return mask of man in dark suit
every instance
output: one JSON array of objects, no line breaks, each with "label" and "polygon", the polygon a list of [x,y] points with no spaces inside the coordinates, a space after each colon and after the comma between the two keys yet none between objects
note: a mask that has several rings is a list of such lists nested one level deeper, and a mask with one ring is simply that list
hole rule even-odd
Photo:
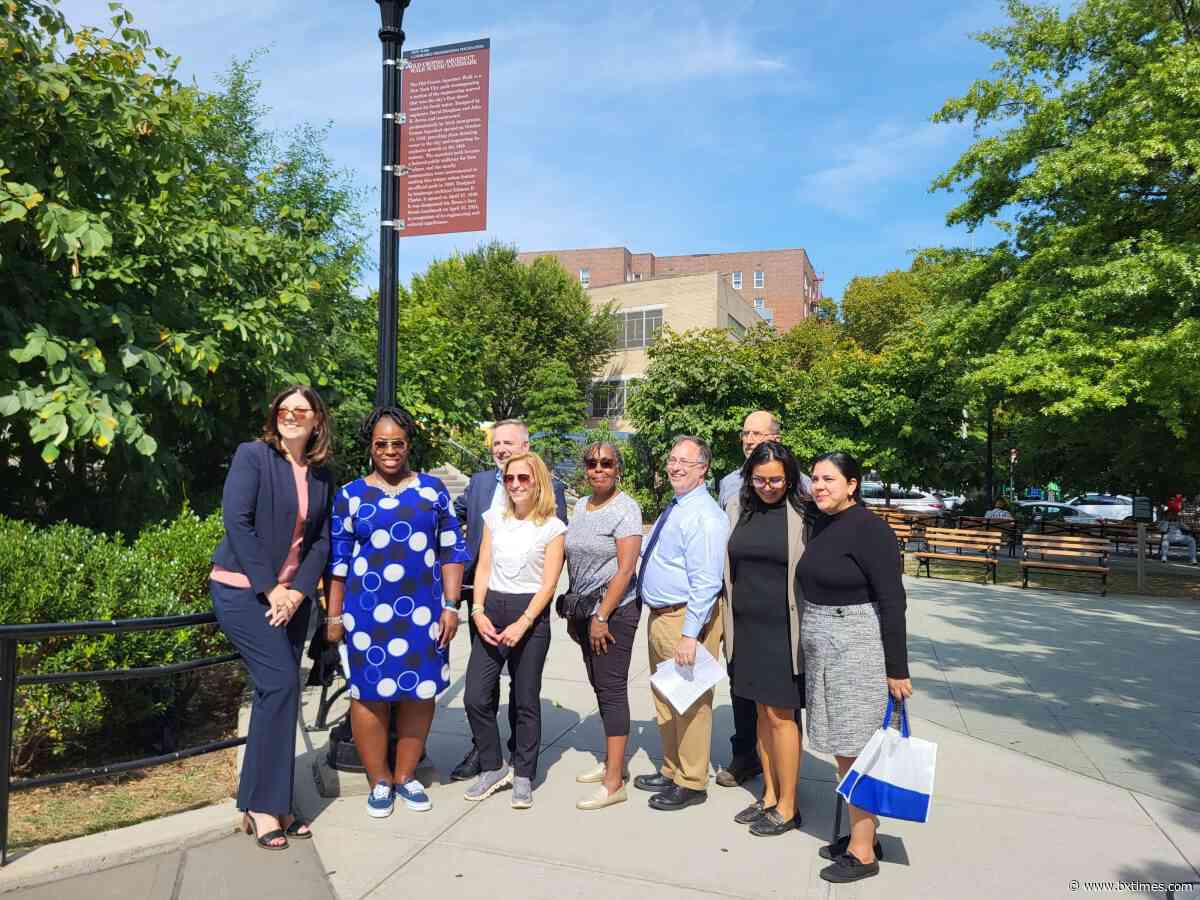
[{"label": "man in dark suit", "polygon": [[[495,423],[492,429],[491,453],[497,468],[477,473],[471,477],[466,491],[454,501],[455,514],[467,529],[467,543],[471,558],[464,571],[462,598],[466,607],[470,638],[473,644],[478,638],[474,622],[471,616],[474,597],[474,575],[483,533],[483,516],[491,508],[504,508],[506,497],[500,477],[502,464],[514,454],[528,452],[530,448],[528,427],[521,421],[514,418]],[[468,780],[478,775],[480,771],[478,751],[473,745],[465,758],[451,773],[452,780]],[[566,499],[562,483],[556,479],[553,484],[558,518],[567,523]],[[516,706],[510,693],[508,708],[510,729],[509,750],[511,755]],[[481,601],[486,589],[485,584],[479,589]]]}]

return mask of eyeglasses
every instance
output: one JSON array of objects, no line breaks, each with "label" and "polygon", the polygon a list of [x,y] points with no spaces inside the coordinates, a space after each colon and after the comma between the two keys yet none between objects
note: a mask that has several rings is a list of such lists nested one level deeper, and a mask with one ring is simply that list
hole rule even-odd
[{"label": "eyeglasses", "polygon": [[512,474],[504,474],[503,479],[505,485],[511,485],[515,483],[526,486],[532,483],[532,476],[528,473],[516,473]]},{"label": "eyeglasses", "polygon": [[673,456],[669,456],[666,461],[668,466],[680,466],[689,467],[703,465],[703,461],[693,460]]},{"label": "eyeglasses", "polygon": [[408,449],[409,445],[407,441],[403,439],[381,439],[373,441],[373,446],[375,450],[382,451],[393,449],[401,451]]},{"label": "eyeglasses", "polygon": [[616,465],[616,460],[611,458],[589,458],[584,461],[587,470],[600,469],[614,469]]},{"label": "eyeglasses", "polygon": [[779,432],[762,432],[758,431],[742,430],[739,435],[743,439],[762,439],[779,436]]},{"label": "eyeglasses", "polygon": [[289,407],[279,406],[276,413],[277,421],[285,421],[289,415],[297,422],[303,422],[313,415],[313,409],[306,407]]},{"label": "eyeglasses", "polygon": [[752,485],[757,488],[769,487],[775,489],[786,485],[786,476],[776,476],[770,477],[752,476],[751,481]]}]

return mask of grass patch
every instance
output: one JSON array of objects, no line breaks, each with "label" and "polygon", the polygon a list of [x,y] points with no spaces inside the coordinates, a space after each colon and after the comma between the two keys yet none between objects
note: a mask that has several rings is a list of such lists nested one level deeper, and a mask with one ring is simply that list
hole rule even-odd
[{"label": "grass patch", "polygon": [[[237,786],[236,747],[151,768],[110,777],[47,787],[12,794],[10,800],[9,847],[37,846],[121,827],[216,803],[235,795]],[[181,749],[236,736],[238,713],[245,690],[245,674],[240,662],[201,671],[198,690],[180,725],[176,746]],[[54,768],[24,774],[35,776],[107,764],[159,754],[164,750],[136,745],[128,738],[122,742],[96,742],[86,751],[55,762]]]}]

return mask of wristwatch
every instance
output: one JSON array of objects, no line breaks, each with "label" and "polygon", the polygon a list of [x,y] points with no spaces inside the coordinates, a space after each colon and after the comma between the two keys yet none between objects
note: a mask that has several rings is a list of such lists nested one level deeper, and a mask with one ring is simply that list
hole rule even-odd
[{"label": "wristwatch", "polygon": [[459,611],[461,604],[461,599],[453,599],[443,598],[443,607],[455,610],[457,612]]},{"label": "wristwatch", "polygon": [[603,616],[598,610],[594,615],[595,620],[602,624],[606,624],[608,620],[607,617]]}]

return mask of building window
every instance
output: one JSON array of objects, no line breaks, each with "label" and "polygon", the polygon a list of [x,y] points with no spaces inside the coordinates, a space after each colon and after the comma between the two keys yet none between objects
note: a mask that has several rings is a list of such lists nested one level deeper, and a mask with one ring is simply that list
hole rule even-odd
[{"label": "building window", "polygon": [[590,286],[590,268],[581,268],[579,271],[579,279],[582,286],[586,288]]},{"label": "building window", "polygon": [[646,347],[656,339],[663,326],[662,309],[654,309],[618,313],[617,317],[620,324],[617,340],[617,349],[625,349]]},{"label": "building window", "polygon": [[736,336],[740,338],[744,336],[747,328],[730,315],[727,314],[727,328]]},{"label": "building window", "polygon": [[626,391],[626,384],[622,382],[596,382],[591,385],[589,408],[589,415],[594,418],[618,418],[623,416],[625,411]]},{"label": "building window", "polygon": [[756,296],[753,300],[755,310],[761,312],[765,307],[765,301],[764,297],[760,296]]},{"label": "building window", "polygon": [[754,280],[753,284],[755,289],[765,289],[765,272],[760,270],[754,271]]},{"label": "building window", "polygon": [[742,272],[737,271],[732,273],[731,279],[732,283],[732,288],[736,290],[742,290]]}]

